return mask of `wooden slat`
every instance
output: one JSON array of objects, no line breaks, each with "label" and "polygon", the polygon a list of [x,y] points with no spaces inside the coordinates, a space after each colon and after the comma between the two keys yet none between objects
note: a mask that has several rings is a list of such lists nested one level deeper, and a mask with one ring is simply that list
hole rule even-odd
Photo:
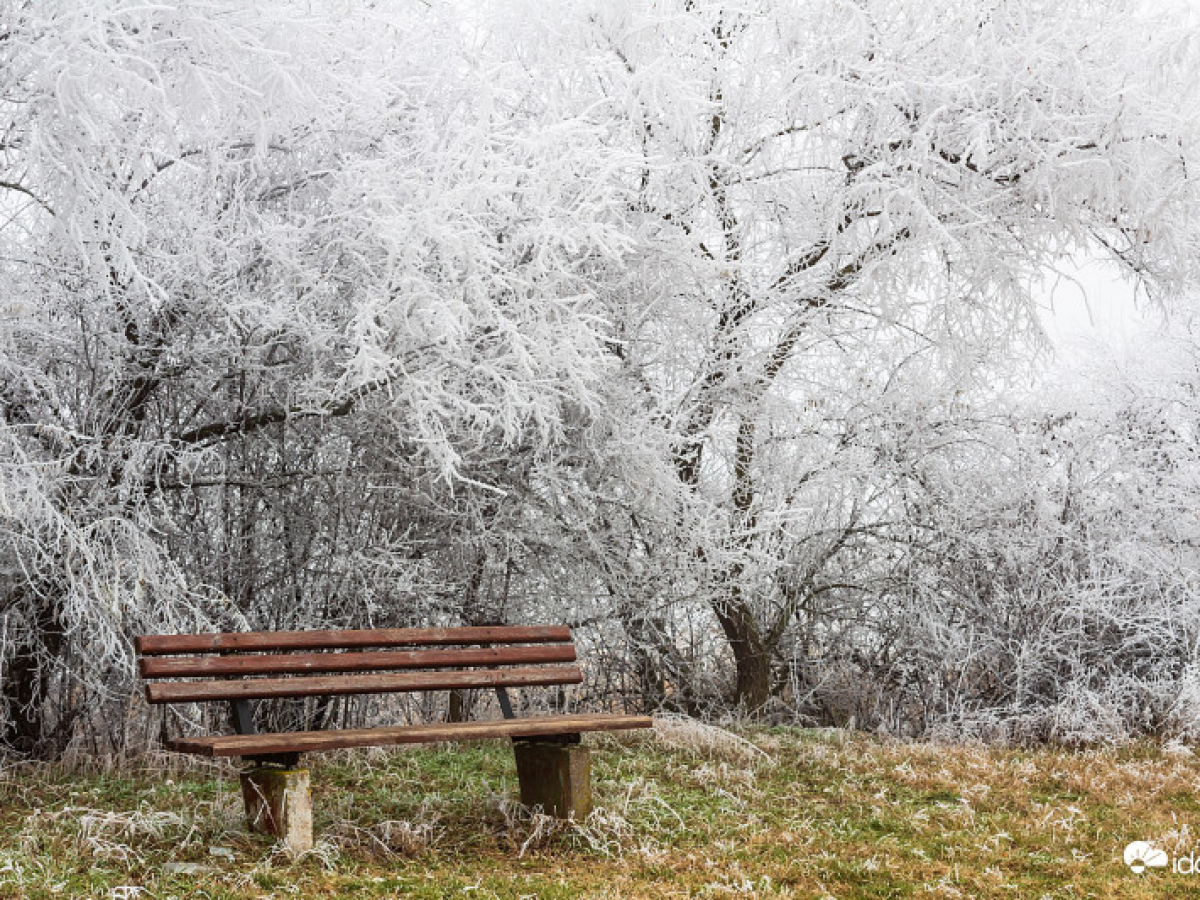
[{"label": "wooden slat", "polygon": [[171,750],[207,756],[222,757],[282,753],[308,753],[343,748],[515,737],[532,737],[570,733],[647,728],[653,725],[651,717],[607,714],[535,716],[522,719],[342,730],[184,738],[168,741]]},{"label": "wooden slat", "polygon": [[160,682],[147,685],[146,696],[149,703],[162,703],[341,695],[426,690],[567,684],[582,683],[583,677],[578,665],[553,667],[395,673],[391,674],[314,676],[309,677],[245,679],[226,681]]},{"label": "wooden slat", "polygon": [[488,626],[445,628],[294,631],[288,632],[260,632],[171,635],[146,635],[135,638],[135,648],[140,655],[154,655],[224,651],[264,651],[342,649],[370,647],[510,643],[563,643],[572,640],[568,626]]},{"label": "wooden slat", "polygon": [[140,674],[146,678],[183,677],[207,677],[225,675],[303,674],[329,672],[357,672],[399,669],[519,665],[523,664],[572,662],[577,659],[574,644],[549,644],[540,646],[473,648],[425,651],[356,651],[336,653],[298,653],[294,654],[185,657],[144,657],[139,660]]}]

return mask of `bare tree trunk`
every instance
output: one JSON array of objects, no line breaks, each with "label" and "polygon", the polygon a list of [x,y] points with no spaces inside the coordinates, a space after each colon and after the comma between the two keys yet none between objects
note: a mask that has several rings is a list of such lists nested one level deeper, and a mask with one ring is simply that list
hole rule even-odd
[{"label": "bare tree trunk", "polygon": [[0,695],[6,716],[0,728],[0,745],[23,757],[39,758],[52,756],[59,750],[66,728],[57,728],[57,736],[49,733],[49,697],[55,661],[61,656],[65,643],[60,618],[59,604],[52,593],[48,596],[36,593],[28,586],[19,589],[28,596],[22,603],[30,610],[28,629],[20,636],[0,678]]},{"label": "bare tree trunk", "polygon": [[769,699],[772,650],[766,643],[737,585],[733,583],[728,597],[721,602],[714,604],[714,609],[734,656],[736,673],[734,704],[748,714],[754,715],[760,712]]},{"label": "bare tree trunk", "polygon": [[[485,578],[489,557],[487,549],[481,548],[478,552],[464,598],[462,616],[465,625],[474,626],[503,625],[504,621],[503,606],[507,602],[508,576],[511,572],[511,567],[506,575],[503,601],[499,609],[485,604]],[[451,690],[449,694],[446,721],[452,723],[469,721],[475,704],[476,692],[465,690]],[[497,504],[488,504],[484,511],[484,523],[490,523],[497,513]]]},{"label": "bare tree trunk", "polygon": [[449,692],[448,708],[446,721],[450,723],[458,723],[468,721],[467,699],[464,690],[456,689]]}]

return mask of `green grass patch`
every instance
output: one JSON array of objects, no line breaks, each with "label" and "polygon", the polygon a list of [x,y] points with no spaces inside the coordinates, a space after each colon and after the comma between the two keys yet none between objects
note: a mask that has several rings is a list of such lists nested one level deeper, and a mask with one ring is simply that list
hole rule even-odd
[{"label": "green grass patch", "polygon": [[426,898],[722,897],[735,896],[869,898],[1200,897],[1200,876],[1156,869],[1137,876],[1124,867],[1120,853],[1131,840],[1155,840],[1175,859],[1200,850],[1200,761],[1146,744],[1114,751],[1012,750],[882,742],[858,735],[773,728],[727,733],[675,723],[652,735],[591,738],[597,811],[586,822],[565,824],[536,816],[519,806],[511,748],[500,742],[338,754],[311,759],[317,848],[298,858],[243,827],[235,767],[158,761],[92,774],[48,766],[16,766],[0,771],[0,898],[174,898],[406,897]]}]

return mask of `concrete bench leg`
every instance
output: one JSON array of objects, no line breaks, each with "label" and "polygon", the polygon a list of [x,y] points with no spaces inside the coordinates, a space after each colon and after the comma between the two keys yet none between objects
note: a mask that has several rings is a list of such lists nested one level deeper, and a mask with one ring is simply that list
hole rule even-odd
[{"label": "concrete bench leg", "polygon": [[313,828],[309,773],[307,769],[285,769],[254,766],[240,773],[241,787],[249,826],[251,830],[273,835],[281,839],[295,853],[306,851],[313,847]]},{"label": "concrete bench leg", "polygon": [[514,749],[520,786],[521,802],[527,806],[541,806],[545,814],[561,818],[585,819],[592,809],[591,774],[590,751],[577,743],[571,743],[529,740],[514,741]]}]

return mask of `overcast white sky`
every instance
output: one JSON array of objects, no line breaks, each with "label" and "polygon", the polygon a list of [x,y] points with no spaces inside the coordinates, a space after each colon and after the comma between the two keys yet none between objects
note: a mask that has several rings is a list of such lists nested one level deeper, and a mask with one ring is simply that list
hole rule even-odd
[{"label": "overcast white sky", "polygon": [[1078,261],[1063,266],[1063,277],[1050,284],[1043,302],[1043,319],[1048,335],[1065,363],[1074,358],[1109,352],[1123,355],[1170,326],[1160,310],[1151,307],[1144,294],[1136,295],[1132,282],[1121,278],[1111,265],[1094,261]]}]

